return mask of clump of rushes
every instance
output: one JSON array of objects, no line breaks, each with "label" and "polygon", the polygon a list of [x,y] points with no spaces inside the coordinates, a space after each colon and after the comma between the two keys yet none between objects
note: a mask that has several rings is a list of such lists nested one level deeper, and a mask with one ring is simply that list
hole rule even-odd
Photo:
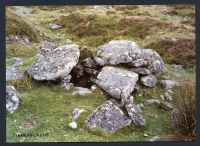
[{"label": "clump of rushes", "polygon": [[177,107],[172,114],[172,123],[175,130],[175,131],[179,133],[185,137],[184,139],[188,141],[197,139],[196,138],[196,107],[195,102],[196,104],[195,93],[195,84],[188,81],[181,85],[180,87],[174,94],[174,99],[176,103]]},{"label": "clump of rushes", "polygon": [[29,37],[30,41],[36,42],[40,41],[39,40],[38,32],[27,22],[20,16],[15,13],[10,9],[7,8],[6,11],[6,36],[16,35],[25,36]]}]

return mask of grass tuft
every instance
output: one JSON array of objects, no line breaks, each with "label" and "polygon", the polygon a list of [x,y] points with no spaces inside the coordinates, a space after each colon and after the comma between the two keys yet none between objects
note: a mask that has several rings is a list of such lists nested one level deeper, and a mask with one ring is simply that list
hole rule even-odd
[{"label": "grass tuft", "polygon": [[196,139],[196,106],[195,89],[195,85],[189,82],[186,82],[179,88],[180,89],[175,91],[174,98],[176,100],[177,104],[177,108],[173,115],[172,121],[175,129],[177,131],[183,135],[185,136],[185,140],[192,140]]}]

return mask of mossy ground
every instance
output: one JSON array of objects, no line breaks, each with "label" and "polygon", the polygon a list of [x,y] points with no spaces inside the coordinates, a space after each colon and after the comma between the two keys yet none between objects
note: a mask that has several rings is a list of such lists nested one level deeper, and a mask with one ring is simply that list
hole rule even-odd
[{"label": "mossy ground", "polygon": [[[32,57],[38,52],[39,42],[43,39],[47,39],[58,45],[64,45],[66,40],[69,39],[82,46],[88,46],[92,48],[94,52],[96,47],[105,43],[113,39],[127,39],[135,41],[142,48],[149,46],[158,51],[167,63],[173,63],[172,59],[179,59],[177,63],[182,63],[187,64],[189,68],[179,71],[180,76],[173,76],[170,78],[183,82],[187,80],[192,81],[195,85],[195,72],[193,68],[195,65],[195,56],[193,55],[188,62],[182,62],[181,59],[187,60],[184,54],[194,53],[195,45],[190,49],[186,49],[180,58],[169,58],[162,49],[165,45],[160,40],[160,36],[175,37],[179,40],[186,39],[195,40],[195,29],[193,23],[194,17],[194,8],[185,6],[168,6],[149,7],[127,6],[121,7],[115,6],[112,12],[97,10],[85,6],[77,7],[68,7],[64,6],[60,7],[33,6],[25,8],[32,10],[32,14],[18,16],[17,14],[14,14],[15,9],[25,7],[7,7],[9,12],[5,17],[14,19],[21,25],[18,30],[10,29],[10,22],[7,23],[7,34],[18,35],[27,35],[31,41],[30,45],[26,45],[14,42],[6,45],[6,62],[8,67],[12,64],[11,57],[20,57],[23,61],[23,65],[17,68],[23,70],[37,60]],[[97,141],[142,141],[147,140],[154,136],[167,134],[173,132],[170,119],[169,112],[164,111],[155,106],[145,106],[142,111],[147,121],[147,125],[143,127],[137,126],[134,123],[114,133],[105,132],[99,129],[89,129],[85,124],[86,117],[108,98],[104,95],[102,95],[100,89],[98,89],[90,95],[84,96],[72,96],[71,93],[73,89],[69,91],[65,91],[55,84],[47,83],[41,83],[31,80],[27,77],[25,80],[8,82],[7,83],[15,86],[19,93],[20,103],[19,108],[15,114],[11,114],[7,113],[6,118],[6,132],[7,142],[34,142],[38,141],[43,142],[62,142]],[[134,93],[135,103],[142,103],[147,99],[155,98],[160,99],[160,95],[166,92],[158,86],[154,89],[141,86],[138,93]],[[71,113],[74,108],[84,108],[86,111],[78,119],[78,130],[72,130],[67,127],[68,123],[71,122]],[[36,121],[35,129],[27,130],[23,129],[23,123],[32,119]],[[49,135],[45,137],[16,137],[15,134],[23,134],[27,133],[40,134],[48,133]],[[62,28],[54,31],[49,29],[48,25],[51,21],[63,26]],[[161,80],[165,76],[171,76],[171,73],[176,72],[168,66],[168,71],[162,74],[157,80]],[[177,11],[176,15],[164,14],[161,11],[166,7],[170,10]],[[192,20],[184,24],[180,24],[184,16],[190,16]],[[37,22],[37,33],[35,33],[31,22]],[[154,112],[158,115],[158,119],[155,119],[149,115]],[[177,47],[173,47],[168,53],[176,52]],[[45,37],[36,37],[40,33]],[[151,37],[145,40],[146,35]],[[142,97],[139,96],[140,93],[144,93]],[[144,134],[150,135],[145,138]],[[26,19],[27,23],[22,25]]]}]

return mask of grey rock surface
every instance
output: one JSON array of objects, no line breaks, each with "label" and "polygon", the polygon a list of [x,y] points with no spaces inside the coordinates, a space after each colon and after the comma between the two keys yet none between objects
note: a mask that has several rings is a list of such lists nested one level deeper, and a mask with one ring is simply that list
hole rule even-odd
[{"label": "grey rock surface", "polygon": [[11,58],[14,64],[11,66],[14,67],[18,66],[23,65],[23,62],[21,58],[15,57],[13,57]]},{"label": "grey rock surface", "polygon": [[168,111],[173,110],[173,108],[172,104],[171,104],[168,102],[161,101],[160,103],[160,107],[165,110]]},{"label": "grey rock surface", "polygon": [[72,113],[72,120],[74,121],[79,117],[81,113],[86,111],[87,110],[76,108],[75,108]]},{"label": "grey rock surface", "polygon": [[6,86],[6,108],[8,112],[13,113],[16,111],[19,105],[19,100],[16,89],[15,90],[14,86]]},{"label": "grey rock surface", "polygon": [[95,61],[90,57],[87,58],[83,60],[83,65],[88,68],[95,69],[97,68],[97,65]]},{"label": "grey rock surface", "polygon": [[148,87],[155,87],[156,85],[157,80],[155,76],[151,75],[146,75],[148,76],[141,77],[141,79],[140,79],[142,84]]},{"label": "grey rock surface", "polygon": [[114,67],[105,66],[105,68],[104,66],[99,74],[98,73],[97,79],[94,80],[94,81],[98,86],[104,90],[111,96],[118,99],[127,98],[131,93],[134,89],[134,86],[138,79],[138,74],[134,73],[134,72]]},{"label": "grey rock surface", "polygon": [[136,60],[132,60],[134,61],[130,62],[130,65],[134,67],[139,67],[146,66],[148,64],[147,60],[143,59],[138,59]]},{"label": "grey rock surface", "polygon": [[26,69],[27,73],[31,75],[35,80],[41,80],[39,81],[46,80],[55,80],[59,78],[61,78],[69,74],[73,68],[78,62],[80,53],[79,50],[78,45],[72,44],[73,45],[61,46],[53,50],[54,51],[47,56],[39,60],[35,63]]},{"label": "grey rock surface", "polygon": [[146,60],[147,60],[148,64],[147,68],[154,74],[156,75],[160,75],[162,72],[166,71],[164,62],[163,60],[157,52],[151,49],[142,49],[142,58]]},{"label": "grey rock surface", "polygon": [[102,66],[108,65],[110,64],[114,65],[121,64],[128,64],[129,66],[133,66],[137,67],[146,66],[153,74],[158,75],[165,71],[165,65],[162,58],[160,56],[157,52],[151,49],[140,49],[135,42],[130,41],[126,40],[113,40],[108,43],[101,46],[97,47],[97,54],[95,59],[97,63],[98,64]]},{"label": "grey rock surface", "polygon": [[94,69],[88,68],[84,68],[85,72],[91,75],[92,75],[96,76],[98,73],[98,71]]},{"label": "grey rock surface", "polygon": [[88,116],[86,120],[86,124],[91,128],[101,128],[107,131],[115,132],[116,131],[126,126],[131,124],[131,120],[129,117],[125,116],[122,110],[120,109],[110,101],[106,101],[101,105],[92,113]]},{"label": "grey rock surface", "polygon": [[41,45],[40,53],[43,55],[45,55],[50,54],[53,50],[54,48],[55,50],[56,46],[54,43],[46,41],[43,41]]},{"label": "grey rock surface", "polygon": [[171,66],[173,69],[180,70],[183,68],[183,65],[172,64]]},{"label": "grey rock surface", "polygon": [[84,96],[92,93],[92,91],[90,89],[81,87],[75,87],[75,91],[71,94],[73,95],[77,95]]},{"label": "grey rock surface", "polygon": [[152,72],[148,69],[140,67],[136,68],[133,68],[130,70],[138,74],[143,75],[150,75],[151,73]]},{"label": "grey rock surface", "polygon": [[64,77],[61,79],[60,87],[67,91],[70,90],[70,89],[73,85],[74,84],[70,83],[70,81],[72,77],[71,75],[68,75]]},{"label": "grey rock surface", "polygon": [[166,101],[172,101],[173,99],[171,95],[167,90],[164,94],[164,99],[165,97]]},{"label": "grey rock surface", "polygon": [[103,66],[109,64],[113,64],[128,63],[138,58],[139,54],[141,54],[141,50],[139,48],[136,44],[136,43],[130,41],[124,40],[115,40],[111,41],[107,44],[105,44],[101,46],[97,47],[97,54],[96,61],[99,65]]},{"label": "grey rock surface", "polygon": [[179,86],[180,85],[179,82],[172,80],[161,80],[160,83],[161,88],[165,89],[166,90],[174,88]]},{"label": "grey rock surface", "polygon": [[62,26],[52,23],[50,23],[49,26],[50,29],[55,30],[56,30],[62,27]]},{"label": "grey rock surface", "polygon": [[68,124],[68,126],[69,128],[73,129],[77,129],[77,127],[78,127],[76,122],[74,121]]},{"label": "grey rock surface", "polygon": [[153,104],[160,105],[160,101],[156,99],[148,99],[150,100],[146,100],[144,103],[144,105],[152,105]]},{"label": "grey rock surface", "polygon": [[127,98],[122,98],[121,100],[121,104],[125,106],[125,105],[129,104],[133,104],[134,98],[134,97],[130,95],[131,96],[125,97]]},{"label": "grey rock surface", "polygon": [[129,116],[132,120],[132,121],[138,125],[142,125],[140,126],[146,125],[146,121],[141,112],[141,109],[137,106],[133,104],[126,104],[125,107],[127,111]]},{"label": "grey rock surface", "polygon": [[6,81],[12,80],[16,80],[23,79],[24,76],[22,72],[18,71],[16,68],[12,67],[6,67]]}]

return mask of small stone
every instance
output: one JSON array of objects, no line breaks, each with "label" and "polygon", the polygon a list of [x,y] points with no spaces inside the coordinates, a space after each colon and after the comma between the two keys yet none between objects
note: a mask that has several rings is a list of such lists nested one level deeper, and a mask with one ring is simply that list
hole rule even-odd
[{"label": "small stone", "polygon": [[152,37],[148,36],[144,36],[146,37],[143,39],[148,40]]},{"label": "small stone", "polygon": [[75,91],[71,94],[73,95],[77,95],[84,96],[92,93],[90,89],[81,87],[75,87]]},{"label": "small stone", "polygon": [[173,106],[168,102],[165,102],[161,101],[160,103],[160,107],[163,109],[168,111],[173,110]]},{"label": "small stone", "polygon": [[155,104],[159,105],[160,103],[160,101],[156,99],[149,99],[151,100],[146,100],[144,103],[144,105],[150,105]]},{"label": "small stone", "polygon": [[148,137],[149,135],[145,133],[143,135],[144,137]]},{"label": "small stone", "polygon": [[83,65],[88,68],[95,69],[97,69],[97,65],[95,61],[90,57],[87,58],[83,60]]},{"label": "small stone", "polygon": [[74,43],[69,39],[66,40],[66,45],[69,45]]},{"label": "small stone", "polygon": [[172,101],[172,96],[167,92],[165,92],[164,96],[167,101]]},{"label": "small stone", "polygon": [[127,98],[122,98],[121,100],[121,104],[124,105],[129,104],[133,104],[134,98],[134,97],[130,95],[131,96],[125,97]]},{"label": "small stone", "polygon": [[151,141],[153,142],[154,141],[160,141],[160,137],[159,136],[155,136],[150,139],[148,140]]},{"label": "small stone", "polygon": [[135,84],[134,89],[134,91],[138,92],[139,90],[139,85],[137,84]]},{"label": "small stone", "polygon": [[55,30],[61,28],[62,26],[52,23],[50,23],[49,26],[50,29]]},{"label": "small stone", "polygon": [[154,113],[152,113],[150,114],[148,115],[154,118],[157,119],[158,119],[158,115]]},{"label": "small stone", "polygon": [[141,93],[137,96],[142,97],[143,95],[143,93]]},{"label": "small stone", "polygon": [[148,69],[140,67],[141,68],[132,68],[131,70],[136,73],[142,75],[150,75],[151,73],[152,72]]},{"label": "small stone", "polygon": [[92,85],[91,88],[92,91],[95,91],[97,87],[96,85]]},{"label": "small stone", "polygon": [[161,88],[165,89],[166,90],[174,88],[179,86],[179,82],[172,80],[161,80],[160,83]]},{"label": "small stone", "polygon": [[130,63],[131,66],[138,67],[146,66],[148,63],[146,60],[142,59],[136,59],[138,60],[134,60],[131,62]]},{"label": "small stone", "polygon": [[160,98],[164,101],[165,100],[163,95],[160,95]]},{"label": "small stone", "polygon": [[68,127],[70,127],[72,129],[77,129],[77,123],[75,121],[70,123],[69,122]]},{"label": "small stone", "polygon": [[132,121],[138,125],[142,125],[140,126],[146,125],[146,121],[141,112],[141,109],[136,106],[137,105],[131,104],[126,104],[125,107],[128,113],[128,114]]},{"label": "small stone", "polygon": [[41,47],[40,52],[42,55],[46,55],[50,54],[53,50],[54,49],[56,48],[55,44],[51,42],[45,41],[44,40],[41,44]]},{"label": "small stone", "polygon": [[173,69],[180,70],[183,68],[183,65],[179,65],[173,64],[171,66]]},{"label": "small stone", "polygon": [[172,94],[175,93],[171,90],[167,90],[168,93]]},{"label": "small stone", "polygon": [[143,108],[145,106],[141,103],[136,105],[136,106],[140,108]]},{"label": "small stone", "polygon": [[78,117],[79,117],[82,112],[86,112],[85,111],[84,109],[75,108],[72,113],[72,118],[74,122]]},{"label": "small stone", "polygon": [[91,75],[92,75],[96,76],[98,74],[97,70],[89,68],[84,68],[85,72]]},{"label": "small stone", "polygon": [[12,57],[12,60],[14,64],[11,66],[14,67],[18,66],[23,65],[22,59],[17,57]]},{"label": "small stone", "polygon": [[155,87],[156,85],[157,80],[155,76],[151,75],[147,75],[149,76],[140,77],[142,78],[140,79],[142,84],[148,87]]},{"label": "small stone", "polygon": [[73,87],[73,83],[69,83],[71,82],[67,83],[61,83],[60,87],[67,91],[71,89]]}]

